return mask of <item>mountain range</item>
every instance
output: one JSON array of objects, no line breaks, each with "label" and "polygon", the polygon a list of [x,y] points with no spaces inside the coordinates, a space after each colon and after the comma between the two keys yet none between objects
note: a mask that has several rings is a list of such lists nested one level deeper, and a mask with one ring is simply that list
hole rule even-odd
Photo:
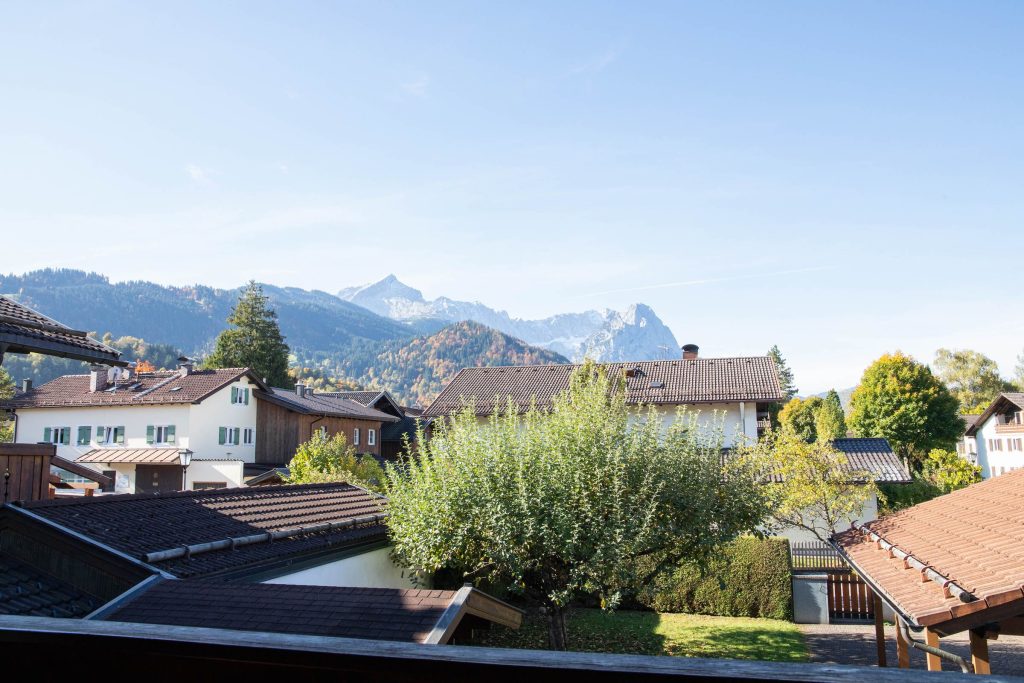
[{"label": "mountain range", "polygon": [[[599,360],[648,359],[674,355],[675,338],[647,306],[638,304],[621,313],[588,311],[533,321],[518,320],[480,304],[441,299],[425,302],[421,293],[390,276],[373,285],[345,290],[336,295],[321,291],[263,285],[293,354],[292,363],[302,378],[316,379],[321,386],[361,386],[387,388],[402,401],[428,403],[462,366],[559,363],[588,354]],[[158,364],[170,357],[169,348],[200,358],[210,351],[242,289],[218,289],[202,285],[171,287],[144,281],[112,282],[103,275],[68,269],[47,269],[19,275],[0,275],[0,291],[67,325],[117,339],[128,336],[145,340],[149,345],[136,343],[130,349],[161,348],[161,356],[144,359]],[[12,355],[4,361],[17,381],[28,376],[39,384],[63,373],[84,371],[75,364],[57,359],[19,359]]]},{"label": "mountain range", "polygon": [[511,317],[507,312],[493,309],[479,302],[458,301],[443,296],[427,301],[420,291],[401,282],[392,274],[371,284],[342,289],[338,294],[339,299],[356,304],[387,318],[402,322],[419,331],[431,332],[448,323],[471,320],[522,340],[529,344],[555,352],[577,362],[587,357],[604,362],[676,358],[679,354],[679,345],[671,331],[648,306],[637,302],[621,312],[609,310],[561,314],[538,320],[525,320]]}]

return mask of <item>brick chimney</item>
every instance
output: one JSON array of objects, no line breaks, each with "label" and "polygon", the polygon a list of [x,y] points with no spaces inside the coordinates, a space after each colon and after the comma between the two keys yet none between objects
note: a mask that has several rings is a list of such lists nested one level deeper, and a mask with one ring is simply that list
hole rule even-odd
[{"label": "brick chimney", "polygon": [[699,348],[696,344],[687,344],[682,346],[683,358],[689,360],[696,359],[698,358]]},{"label": "brick chimney", "polygon": [[107,370],[105,366],[99,365],[90,365],[90,385],[90,392],[97,392],[102,391],[106,388],[107,382]]}]

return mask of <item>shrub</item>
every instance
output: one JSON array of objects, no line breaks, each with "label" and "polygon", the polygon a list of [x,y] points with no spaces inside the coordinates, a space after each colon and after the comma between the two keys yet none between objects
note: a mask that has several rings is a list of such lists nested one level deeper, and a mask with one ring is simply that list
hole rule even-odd
[{"label": "shrub", "polygon": [[383,469],[372,456],[367,455],[361,456],[357,455],[354,448],[347,443],[343,434],[339,433],[330,438],[318,431],[310,440],[300,445],[289,465],[290,474],[288,481],[292,483],[319,483],[335,481],[343,481],[379,492],[385,477]]},{"label": "shrub", "polygon": [[674,571],[666,572],[636,597],[640,603],[661,612],[681,612],[720,616],[759,617],[790,620],[792,616],[792,589],[788,540],[781,538],[760,539],[753,537],[742,537],[722,547],[722,551],[703,568],[693,563],[680,564]]}]

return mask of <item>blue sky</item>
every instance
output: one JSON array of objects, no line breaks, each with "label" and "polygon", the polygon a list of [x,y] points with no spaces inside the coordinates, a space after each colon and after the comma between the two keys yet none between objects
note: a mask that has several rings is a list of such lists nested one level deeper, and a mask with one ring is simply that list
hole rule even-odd
[{"label": "blue sky", "polygon": [[872,358],[897,348],[929,361],[939,346],[975,348],[995,358],[1008,376],[1024,342],[1019,273],[1024,244],[1024,50],[1024,6],[1016,2],[396,3],[79,3],[8,3],[0,29],[0,222],[6,237],[0,270],[13,273],[46,266],[79,267],[123,279],[236,286],[249,279],[332,291],[394,273],[429,296],[477,299],[521,317],[648,302],[683,342],[698,342],[706,355],[755,354],[779,343],[804,391],[851,386]]}]

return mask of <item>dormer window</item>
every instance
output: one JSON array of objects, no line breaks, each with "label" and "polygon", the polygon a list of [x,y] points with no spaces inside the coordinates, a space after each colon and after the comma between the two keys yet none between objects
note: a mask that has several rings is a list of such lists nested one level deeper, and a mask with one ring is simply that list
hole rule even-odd
[{"label": "dormer window", "polygon": [[241,387],[231,387],[231,403],[237,405],[248,405],[249,401],[250,389]]}]

